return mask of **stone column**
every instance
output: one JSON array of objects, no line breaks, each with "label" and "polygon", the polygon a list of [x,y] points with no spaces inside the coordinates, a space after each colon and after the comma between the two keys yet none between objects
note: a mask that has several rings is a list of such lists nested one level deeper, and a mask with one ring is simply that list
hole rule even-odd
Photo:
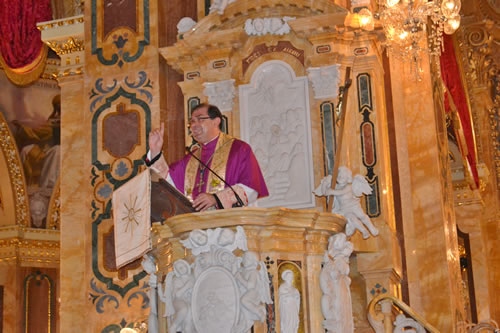
[{"label": "stone column", "polygon": [[84,67],[85,63],[84,42],[84,29],[83,16],[77,16],[55,21],[42,25],[42,40],[60,56],[60,63],[51,65],[54,67],[53,75],[57,77],[61,91],[61,161],[60,184],[60,266],[59,293],[60,311],[58,315],[60,332],[71,331],[78,327],[85,328],[87,317],[74,314],[81,313],[87,304],[87,300],[82,293],[82,286],[86,285],[85,276],[87,257],[86,245],[88,201],[82,199],[88,186],[87,175],[82,167],[86,162],[86,158],[89,154],[87,142],[90,140],[89,133],[84,125],[87,121],[88,116],[83,107],[85,103],[83,91],[84,85]]},{"label": "stone column", "polygon": [[440,91],[432,91],[438,86],[433,87],[428,58],[422,54],[422,81],[416,81],[412,79],[408,69],[409,64],[394,59],[390,60],[390,75],[394,117],[395,152],[397,153],[402,223],[404,238],[409,297],[409,305],[432,325],[443,332],[456,332],[455,324],[464,318],[459,288],[461,282],[455,216],[453,209],[453,196],[451,190],[451,179],[447,154],[448,153],[444,111],[433,103],[433,94],[439,95]]}]

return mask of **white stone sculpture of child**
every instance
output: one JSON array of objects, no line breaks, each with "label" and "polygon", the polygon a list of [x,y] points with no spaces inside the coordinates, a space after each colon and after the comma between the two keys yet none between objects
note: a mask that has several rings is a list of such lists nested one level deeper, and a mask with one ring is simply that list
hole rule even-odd
[{"label": "white stone sculpture of child", "polygon": [[370,235],[377,236],[379,232],[362,208],[360,202],[360,197],[364,194],[368,195],[372,193],[372,189],[364,177],[358,174],[353,179],[351,170],[344,166],[340,166],[338,172],[335,189],[330,188],[328,184],[328,178],[331,183],[331,176],[326,177],[322,180],[321,184],[313,193],[318,196],[334,196],[334,204],[332,212],[344,216],[347,220],[346,235],[351,237],[357,229],[361,232],[364,239],[367,239]]},{"label": "white stone sculpture of child", "polygon": [[246,251],[243,255],[242,266],[239,271],[235,274],[235,278],[239,285],[242,292],[241,303],[247,314],[247,319],[253,321],[257,320],[262,322],[265,320],[266,314],[265,303],[269,304],[272,303],[269,288],[269,283],[266,270],[265,265],[261,264],[259,270],[259,262],[257,256],[257,254],[251,251]]},{"label": "white stone sculpture of child", "polygon": [[169,331],[174,332],[192,333],[196,332],[194,326],[191,309],[191,298],[193,286],[195,281],[194,277],[191,273],[191,267],[189,263],[182,259],[177,259],[173,265],[173,271],[168,273],[165,283],[165,289],[163,293],[161,284],[158,285],[158,290],[161,300],[166,304],[165,315],[168,320]]}]

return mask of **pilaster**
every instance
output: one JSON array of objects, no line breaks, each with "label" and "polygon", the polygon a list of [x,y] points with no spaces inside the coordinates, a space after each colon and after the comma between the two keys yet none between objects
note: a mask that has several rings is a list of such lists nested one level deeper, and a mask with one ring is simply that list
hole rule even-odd
[{"label": "pilaster", "polygon": [[64,19],[42,23],[37,26],[42,33],[42,40],[62,59],[53,63],[51,68],[53,77],[57,79],[61,90],[61,163],[60,186],[60,276],[59,285],[60,305],[59,328],[61,332],[70,331],[77,327],[86,327],[85,317],[73,315],[86,307],[86,300],[82,294],[82,286],[86,284],[84,277],[86,269],[84,263],[88,261],[85,248],[86,238],[86,223],[88,202],[82,199],[86,183],[86,175],[81,167],[85,162],[85,157],[88,153],[88,132],[84,126],[86,115],[82,107],[85,103],[83,94],[85,57],[84,36],[84,20],[83,15]]},{"label": "pilaster", "polygon": [[456,332],[455,324],[464,318],[459,288],[461,281],[457,237],[450,172],[447,155],[448,151],[443,109],[440,105],[433,103],[433,96],[441,93],[438,88],[431,85],[429,58],[422,54],[422,64],[424,69],[421,81],[412,80],[409,75],[408,64],[391,58],[390,64],[394,117],[395,142],[397,155],[401,206],[406,262],[409,291],[409,305],[433,325],[444,332]]}]

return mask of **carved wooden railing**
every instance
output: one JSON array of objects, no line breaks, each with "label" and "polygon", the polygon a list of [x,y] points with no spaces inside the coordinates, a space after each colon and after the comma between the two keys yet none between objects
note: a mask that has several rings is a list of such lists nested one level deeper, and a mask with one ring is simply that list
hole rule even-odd
[{"label": "carved wooden railing", "polygon": [[381,294],[373,298],[368,307],[368,320],[376,333],[387,333],[404,332],[405,330],[412,329],[417,333],[423,333],[427,332],[432,333],[439,333],[439,331],[426,321],[424,318],[414,311],[405,303],[393,296],[386,294]]}]

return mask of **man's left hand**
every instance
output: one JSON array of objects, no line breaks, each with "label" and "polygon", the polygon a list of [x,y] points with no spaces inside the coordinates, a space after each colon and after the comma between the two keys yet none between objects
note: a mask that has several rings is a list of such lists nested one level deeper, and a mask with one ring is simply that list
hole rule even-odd
[{"label": "man's left hand", "polygon": [[212,207],[216,207],[217,203],[215,198],[212,194],[206,193],[200,193],[193,202],[193,207],[198,211],[204,211]]}]

